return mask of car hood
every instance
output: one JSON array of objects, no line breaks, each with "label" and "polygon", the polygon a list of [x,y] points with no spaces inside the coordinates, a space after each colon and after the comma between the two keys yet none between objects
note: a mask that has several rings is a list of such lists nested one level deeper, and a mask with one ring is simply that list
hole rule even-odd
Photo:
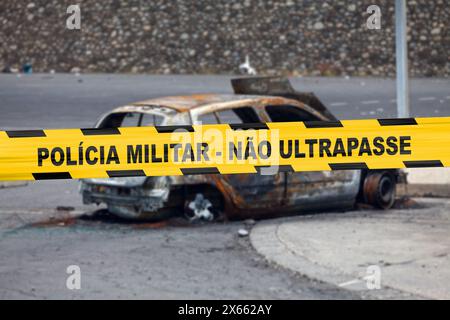
[{"label": "car hood", "polygon": [[122,178],[118,178],[98,179],[84,179],[83,182],[90,184],[94,184],[107,186],[126,187],[133,187],[142,186],[145,182],[146,181],[147,177],[126,177]]}]

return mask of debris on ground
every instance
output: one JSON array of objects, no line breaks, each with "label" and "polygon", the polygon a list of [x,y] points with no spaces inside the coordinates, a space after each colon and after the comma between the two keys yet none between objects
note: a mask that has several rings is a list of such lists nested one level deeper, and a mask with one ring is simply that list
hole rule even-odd
[{"label": "debris on ground", "polygon": [[47,219],[29,223],[23,223],[33,227],[39,227],[43,228],[52,227],[69,227],[77,225],[95,225],[100,226],[115,225],[128,226],[138,230],[151,229],[159,229],[167,227],[192,227],[192,224],[184,218],[180,217],[175,217],[160,221],[144,221],[146,220],[137,221],[133,219],[128,219],[119,217],[110,213],[105,209],[101,209],[93,212],[89,212],[82,214],[74,214],[73,212],[69,213],[69,211],[63,211],[55,212],[55,215],[48,217]]},{"label": "debris on ground", "polygon": [[57,206],[56,209],[58,211],[74,211],[75,209],[74,207],[70,206]]},{"label": "debris on ground", "polygon": [[249,232],[245,229],[239,229],[238,234],[240,237],[247,237],[249,234]]},{"label": "debris on ground", "polygon": [[135,229],[160,229],[169,226],[169,224],[167,220],[166,221],[162,221],[147,223],[141,223],[135,224],[133,225]]},{"label": "debris on ground", "polygon": [[[419,203],[410,197],[408,196],[402,196],[397,198],[396,198],[394,203],[392,207],[392,209],[418,209],[426,207],[424,205]],[[356,206],[356,210],[379,210],[371,205],[364,203],[357,203]]]},{"label": "debris on ground", "polygon": [[397,199],[396,200],[394,204],[393,209],[419,209],[427,207],[424,204],[420,203],[419,203],[415,200],[407,196],[404,196]]},{"label": "debris on ground", "polygon": [[51,217],[50,219],[33,223],[30,225],[33,227],[63,227],[73,225],[75,224],[77,220],[76,217],[68,216],[69,217],[65,217],[57,218]]}]

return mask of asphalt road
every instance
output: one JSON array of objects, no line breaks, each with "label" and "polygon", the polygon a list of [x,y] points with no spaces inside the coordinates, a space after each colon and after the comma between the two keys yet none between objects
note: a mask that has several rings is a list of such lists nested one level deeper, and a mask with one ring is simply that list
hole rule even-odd
[{"label": "asphalt road", "polygon": [[[0,249],[3,257],[0,262],[0,299],[24,298],[63,299],[122,299],[126,298],[137,299],[267,299],[360,298],[357,294],[299,277],[290,272],[276,269],[270,266],[250,248],[247,239],[238,238],[237,233],[240,223],[218,224],[156,228],[100,222],[86,222],[78,221],[75,225],[46,227],[30,227],[0,230]],[[66,286],[66,268],[70,265],[78,265],[81,270],[81,290],[68,290]]]},{"label": "asphalt road", "polygon": [[[382,290],[375,293],[365,292],[351,292],[297,276],[286,270],[269,265],[252,250],[247,239],[237,238],[237,230],[243,226],[240,222],[225,224],[209,224],[197,226],[146,227],[93,221],[77,221],[73,224],[38,227],[28,224],[36,219],[45,219],[52,215],[56,206],[72,206],[81,211],[93,209],[82,206],[75,181],[46,181],[13,188],[0,189],[0,298],[268,298],[357,298],[402,297],[400,293]],[[229,76],[148,76],[114,75],[35,75],[30,76],[0,75],[0,129],[20,129],[90,127],[100,115],[116,106],[151,97],[205,92],[230,93]],[[391,117],[395,115],[395,105],[391,100],[395,98],[394,81],[377,79],[326,79],[303,78],[292,80],[298,90],[314,91],[337,116],[342,119]],[[450,80],[412,80],[412,116],[450,116]],[[82,290],[69,291],[65,286],[67,265],[79,264],[82,274]]]},{"label": "asphalt road", "polygon": [[[232,93],[229,80],[233,76],[155,76],[133,75],[82,75],[78,77],[70,74],[37,74],[18,77],[16,75],[0,74],[0,129],[16,129],[86,127],[92,126],[101,114],[121,105],[131,102],[159,96],[199,93]],[[313,91],[330,109],[340,119],[395,117],[396,113],[395,94],[395,82],[389,79],[333,78],[296,78],[291,80],[295,88],[301,91]],[[411,81],[411,116],[450,116],[450,79],[416,79]]]}]

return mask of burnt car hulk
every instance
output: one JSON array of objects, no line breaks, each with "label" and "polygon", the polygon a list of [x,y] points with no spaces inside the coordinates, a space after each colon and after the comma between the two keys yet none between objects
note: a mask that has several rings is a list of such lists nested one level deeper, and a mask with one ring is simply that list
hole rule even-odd
[{"label": "burnt car hulk", "polygon": [[[87,179],[82,181],[80,189],[85,204],[96,204],[105,203],[112,214],[127,218],[159,219],[182,213],[193,219],[202,217],[208,220],[221,213],[230,219],[271,216],[308,211],[324,211],[330,209],[350,209],[359,201],[385,210],[393,205],[399,175],[397,170],[361,170],[302,172],[276,172],[270,175],[264,174],[233,174],[227,175],[211,174],[159,177],[126,177],[107,179]],[[314,94],[297,92],[291,86],[287,79],[274,77],[234,79],[232,83],[235,94],[226,95],[208,94],[158,98],[135,103],[115,109],[102,117],[97,124],[97,128],[109,128],[134,126],[210,124],[226,124],[304,121],[337,121]]]}]

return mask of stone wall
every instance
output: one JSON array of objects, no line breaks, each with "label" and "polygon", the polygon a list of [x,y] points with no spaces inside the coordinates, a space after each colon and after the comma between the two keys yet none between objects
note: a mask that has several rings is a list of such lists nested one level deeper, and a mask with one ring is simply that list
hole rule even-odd
[{"label": "stone wall", "polygon": [[[7,65],[19,66],[31,61],[34,71],[46,72],[53,69],[59,72],[69,71],[75,67],[80,68],[82,72],[184,73],[236,73],[239,66],[248,54],[252,64],[260,74],[315,75],[354,75],[393,76],[395,68],[394,11],[393,0],[278,0],[147,0],[79,0],[75,1],[59,0],[5,0],[0,2],[0,67]],[[450,2],[446,0],[408,0],[410,40],[410,70],[412,76],[450,76]],[[372,3],[382,8],[382,30],[367,30],[366,23],[368,16],[366,9]],[[66,30],[67,6],[79,3],[81,8],[81,30]]]}]

